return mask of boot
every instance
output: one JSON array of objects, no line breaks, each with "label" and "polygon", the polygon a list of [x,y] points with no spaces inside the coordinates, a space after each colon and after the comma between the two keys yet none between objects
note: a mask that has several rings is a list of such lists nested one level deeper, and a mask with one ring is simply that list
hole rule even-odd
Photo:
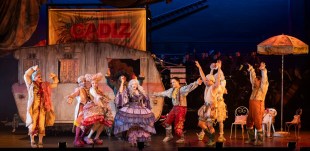
[{"label": "boot", "polygon": [[184,134],[183,132],[180,138],[181,139],[179,139],[175,142],[179,144],[181,143],[184,143],[185,141]]},{"label": "boot", "polygon": [[254,129],[249,129],[247,130],[248,136],[249,136],[247,141],[244,142],[247,144],[251,144],[255,142],[255,134]]},{"label": "boot", "polygon": [[256,146],[262,146],[263,144],[263,132],[261,131],[257,131],[257,141],[253,144]]},{"label": "boot", "polygon": [[199,141],[202,141],[204,139],[205,133],[203,129],[200,133],[196,133],[197,136]]},{"label": "boot", "polygon": [[220,134],[219,138],[218,136],[218,141],[221,142],[225,142],[226,140],[224,136],[222,135],[224,134]]},{"label": "boot", "polygon": [[163,142],[167,142],[173,139],[172,130],[172,126],[170,126],[166,128],[166,136],[163,140]]},{"label": "boot", "polygon": [[221,142],[225,142],[226,140],[223,134],[224,134],[224,126],[223,122],[219,122],[219,132],[220,136],[218,137],[218,141]]},{"label": "boot", "polygon": [[207,143],[207,146],[214,146],[215,144],[215,133],[212,133],[212,134],[209,132],[207,132],[207,137],[208,135],[209,139]]},{"label": "boot", "polygon": [[81,143],[81,139],[80,135],[81,131],[80,127],[76,127],[75,134],[75,139],[73,143],[75,147],[83,147],[84,145],[85,144]]}]

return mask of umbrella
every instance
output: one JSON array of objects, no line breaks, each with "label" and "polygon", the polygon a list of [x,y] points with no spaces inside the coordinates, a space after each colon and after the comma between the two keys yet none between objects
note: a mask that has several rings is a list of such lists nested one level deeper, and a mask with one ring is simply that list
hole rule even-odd
[{"label": "umbrella", "polygon": [[259,54],[268,55],[282,55],[282,59],[281,82],[281,133],[283,130],[283,124],[282,126],[283,120],[283,79],[284,59],[284,55],[295,54],[308,54],[308,45],[303,42],[300,40],[292,36],[281,34],[283,35],[279,35],[271,37],[265,40],[257,45],[257,51]]}]

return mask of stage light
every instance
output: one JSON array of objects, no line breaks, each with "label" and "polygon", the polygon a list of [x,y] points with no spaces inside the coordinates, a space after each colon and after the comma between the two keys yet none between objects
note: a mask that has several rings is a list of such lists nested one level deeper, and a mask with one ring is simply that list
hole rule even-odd
[{"label": "stage light", "polygon": [[288,142],[287,147],[291,149],[295,149],[296,147],[296,142]]},{"label": "stage light", "polygon": [[223,148],[223,142],[216,142],[216,148]]},{"label": "stage light", "polygon": [[67,148],[67,142],[59,142],[58,145],[59,149],[63,149]]}]

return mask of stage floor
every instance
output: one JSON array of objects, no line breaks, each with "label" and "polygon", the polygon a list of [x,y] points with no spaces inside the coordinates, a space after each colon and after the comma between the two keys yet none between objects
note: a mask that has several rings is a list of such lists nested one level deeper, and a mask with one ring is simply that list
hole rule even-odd
[{"label": "stage floor", "polygon": [[[168,143],[163,143],[162,140],[164,137],[164,131],[162,131],[158,134],[152,136],[152,140],[150,146],[146,146],[143,150],[148,151],[162,151],[185,150],[202,150],[205,146],[207,140],[206,136],[204,141],[199,141],[195,133],[200,131],[196,129],[197,130],[187,130],[186,135],[186,142],[183,144],[176,144],[175,141],[176,139]],[[13,148],[30,148],[30,143],[29,138],[27,135],[27,129],[23,127],[19,127],[13,134],[12,128],[8,127],[1,127],[0,134],[0,148],[12,149]],[[264,146],[259,148],[274,148],[275,150],[280,147],[287,147],[289,142],[296,142],[296,148],[293,150],[308,150],[310,147],[310,131],[301,131],[299,140],[295,138],[294,131],[292,131],[290,135],[285,137],[264,138]],[[83,148],[102,148],[103,151],[105,148],[111,151],[117,151],[121,150],[132,151],[137,151],[139,148],[129,146],[131,145],[128,142],[119,140],[114,137],[109,137],[103,133],[101,137],[104,141],[104,145],[86,146]],[[58,142],[67,142],[67,148],[74,148],[72,143],[75,136],[70,132],[66,131],[59,131],[56,133],[49,133],[44,139],[44,148],[58,148]],[[241,129],[238,129],[237,134],[237,138],[229,139],[230,133],[230,129],[225,129],[225,136],[227,140],[223,145],[223,148],[253,148],[253,150],[258,149],[258,148],[248,144],[244,144],[241,133]]]}]

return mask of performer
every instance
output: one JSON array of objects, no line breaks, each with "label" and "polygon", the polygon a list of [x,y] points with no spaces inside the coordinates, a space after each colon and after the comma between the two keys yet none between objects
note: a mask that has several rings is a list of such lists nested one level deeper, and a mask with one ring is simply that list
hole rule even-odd
[{"label": "performer", "polygon": [[[227,140],[225,138],[224,135],[224,124],[223,122],[228,118],[227,113],[227,109],[226,105],[224,101],[224,94],[227,94],[226,83],[225,77],[223,72],[222,70],[218,71],[215,75],[214,73],[213,75],[215,68],[213,68],[214,64],[211,64],[213,65],[209,67],[211,68],[210,74],[215,76],[215,81],[217,81],[218,74],[220,74],[220,85],[218,89],[217,101],[216,116],[217,114],[216,120],[219,124],[219,135],[218,140],[219,142],[223,142]],[[200,140],[203,140],[205,134],[203,129],[198,135],[197,133],[199,141]]]},{"label": "performer", "polygon": [[[24,80],[27,88],[28,94],[28,99],[26,115],[26,125],[29,130],[28,135],[30,135],[31,147],[36,148],[36,147],[43,148],[43,138],[45,135],[45,126],[53,126],[55,119],[54,110],[51,99],[51,88],[56,88],[59,81],[57,77],[54,73],[50,73],[49,77],[54,81],[51,83],[43,81],[39,70],[38,65],[30,67],[25,73],[24,76]],[[38,135],[39,140],[37,145],[33,137],[36,136]]]},{"label": "performer", "polygon": [[142,86],[140,86],[137,79],[133,79],[129,81],[127,89],[123,89],[125,83],[125,79],[122,79],[120,88],[115,100],[118,106],[122,105],[123,107],[116,113],[115,118],[116,124],[115,122],[114,133],[115,134],[121,133],[127,131],[128,139],[132,146],[137,146],[137,142],[149,142],[151,139],[151,134],[155,134],[156,132],[154,127],[155,117],[151,110],[150,101],[145,92]]},{"label": "performer", "polygon": [[[116,96],[119,90],[121,85],[121,81],[123,80],[125,81],[123,85],[123,90],[127,88],[128,84],[127,80],[129,80],[126,78],[130,76],[126,73],[121,71],[117,73],[118,77],[118,80],[116,81],[112,80],[111,75],[110,69],[109,67],[105,76],[106,80],[108,86],[113,90],[114,96]],[[119,103],[115,101],[114,100],[115,104],[115,108],[116,112],[124,105]],[[116,137],[119,139],[124,139],[125,141],[126,136],[126,132],[123,132],[123,134],[118,134]],[[142,83],[144,79],[144,77],[140,77],[138,78],[134,75],[133,74],[133,79],[138,79],[140,85],[142,85]],[[107,133],[109,137],[111,134],[112,128],[107,128]],[[115,123],[112,124],[114,125]],[[117,121],[113,121],[115,122]],[[115,126],[111,126],[113,127]]]},{"label": "performer", "polygon": [[[108,104],[109,104],[109,98],[105,95],[103,93],[99,88],[98,86],[98,82],[102,79],[103,75],[100,73],[96,73],[98,74],[92,75],[91,80],[92,87],[90,88],[90,92],[89,92],[93,98],[93,100],[85,105],[83,109],[83,114],[84,118],[83,123],[84,126],[88,126],[93,125],[87,137],[84,137],[84,141],[88,144],[92,144],[94,143],[99,144],[103,144],[103,139],[102,141],[99,137],[104,128],[104,126],[111,127],[113,122],[113,119],[111,109]],[[93,132],[97,132],[93,140],[92,141],[91,136],[95,133]]]},{"label": "performer", "polygon": [[[222,70],[218,70],[218,71],[214,76],[216,81],[217,81],[216,77],[220,77],[220,84],[218,89],[217,102],[217,108],[216,113],[217,111],[217,115],[216,119],[219,124],[219,135],[218,140],[219,142],[223,142],[227,140],[225,139],[224,134],[224,124],[223,122],[228,118],[227,113],[227,109],[226,105],[224,101],[224,94],[227,94],[226,83],[225,77],[223,72]],[[211,68],[211,70],[210,74],[212,74],[212,76],[215,69],[213,68]],[[218,75],[219,74],[221,75]]]},{"label": "performer", "polygon": [[78,79],[78,83],[79,87],[75,89],[75,90],[73,93],[66,97],[67,99],[67,103],[72,104],[74,97],[78,101],[76,105],[74,117],[74,118],[75,138],[73,143],[75,147],[80,147],[84,146],[84,142],[82,140],[83,136],[88,129],[86,128],[82,125],[83,117],[83,108],[86,103],[90,101],[91,101],[91,97],[89,93],[89,89],[90,87],[87,83],[85,76],[80,76]]},{"label": "performer", "polygon": [[[217,117],[218,117],[216,113],[217,103],[218,94],[220,87],[221,89],[220,85],[221,73],[221,65],[222,65],[220,60],[218,60],[216,64],[214,63],[210,65],[211,70],[215,69],[216,68],[218,69],[218,73],[216,79],[212,74],[208,74],[206,77],[198,61],[195,61],[197,67],[198,67],[200,75],[203,81],[206,86],[204,93],[204,99],[205,103],[204,104],[198,111],[199,119],[198,126],[202,128],[206,132],[208,137],[209,137],[209,140],[207,144],[209,146],[213,146],[215,143],[215,130],[213,126],[214,123]],[[201,133],[201,134],[205,135],[202,133]]]},{"label": "performer", "polygon": [[183,130],[184,126],[185,118],[187,110],[187,102],[186,97],[188,93],[192,91],[198,87],[198,85],[201,85],[202,81],[200,78],[196,81],[188,85],[182,86],[181,88],[179,78],[175,77],[173,77],[172,79],[171,77],[172,88],[168,89],[168,90],[161,92],[154,93],[154,97],[155,96],[167,97],[172,98],[173,107],[172,109],[165,120],[163,125],[166,129],[166,136],[163,140],[163,142],[167,142],[173,139],[172,130],[172,122],[174,122],[174,128],[176,135],[180,138],[175,142],[178,143],[183,143],[185,142]]},{"label": "performer", "polygon": [[[250,79],[252,86],[252,92],[249,101],[249,113],[247,119],[247,130],[249,137],[248,141],[244,143],[249,143],[255,145],[263,145],[263,137],[262,124],[263,116],[265,109],[265,99],[268,89],[269,84],[267,75],[267,71],[266,66],[264,62],[261,62],[259,68],[261,72],[261,76],[256,76],[255,70],[252,65],[248,64],[248,70],[250,73]],[[257,139],[255,142],[254,125],[257,130]]]}]

